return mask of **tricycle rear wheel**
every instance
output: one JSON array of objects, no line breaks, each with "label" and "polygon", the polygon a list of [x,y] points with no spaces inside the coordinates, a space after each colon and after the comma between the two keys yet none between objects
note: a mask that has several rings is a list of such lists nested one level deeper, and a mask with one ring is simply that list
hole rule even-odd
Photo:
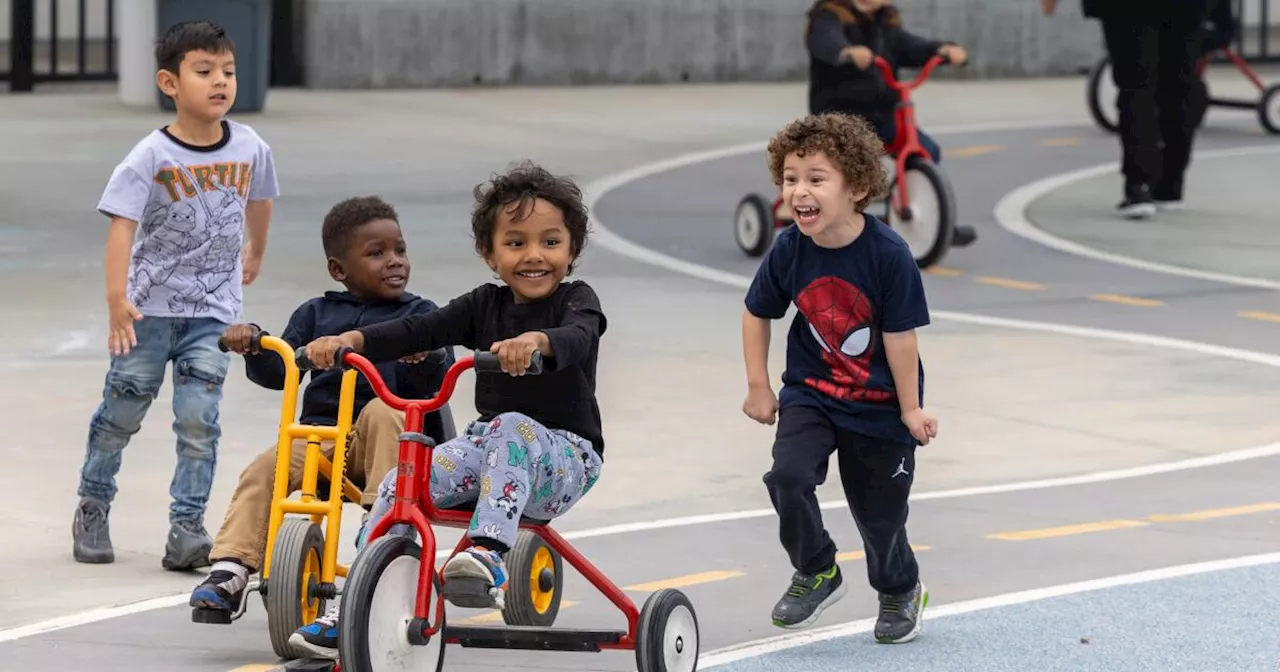
[{"label": "tricycle rear wheel", "polygon": [[668,588],[656,591],[647,598],[639,614],[636,639],[637,672],[696,672],[699,653],[699,633],[696,613],[688,597],[678,590]]},{"label": "tricycle rear wheel", "polygon": [[502,612],[504,622],[509,625],[522,626],[551,627],[555,622],[560,607],[563,584],[562,567],[562,558],[538,535],[526,529],[520,529],[516,541],[506,558],[510,582]]}]

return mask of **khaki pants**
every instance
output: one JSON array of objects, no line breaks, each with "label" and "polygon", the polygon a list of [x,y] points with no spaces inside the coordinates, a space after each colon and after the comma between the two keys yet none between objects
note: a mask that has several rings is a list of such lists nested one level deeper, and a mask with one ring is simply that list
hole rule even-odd
[{"label": "khaki pants", "polygon": [[[255,458],[242,473],[209,557],[211,561],[236,560],[255,571],[260,570],[265,552],[273,494],[277,448],[274,444]],[[404,414],[391,408],[378,399],[373,399],[361,412],[347,441],[346,476],[363,491],[362,506],[369,508],[377,498],[376,488],[387,472],[397,466],[399,435],[404,426]],[[288,489],[291,494],[301,488],[306,448],[305,439],[294,439],[292,446]],[[327,440],[321,443],[321,453],[332,461],[334,443]]]}]

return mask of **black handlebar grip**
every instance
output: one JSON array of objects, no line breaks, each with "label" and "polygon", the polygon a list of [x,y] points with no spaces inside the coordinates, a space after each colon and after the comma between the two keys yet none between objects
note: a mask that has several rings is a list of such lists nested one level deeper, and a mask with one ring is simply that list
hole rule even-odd
[{"label": "black handlebar grip", "polygon": [[[251,338],[250,347],[250,352],[255,353],[261,352],[261,340],[263,336],[268,335],[264,330],[256,330]],[[223,337],[220,336],[217,342],[218,349],[222,352],[228,352],[230,351]]]},{"label": "black handlebar grip", "polygon": [[[300,371],[314,370],[319,368],[308,358],[305,347],[296,351],[295,358],[295,363]],[[338,349],[335,355],[335,364],[334,369],[343,370],[351,368],[345,361],[346,354],[354,352],[354,349],[345,346]]]},{"label": "black handlebar grip", "polygon": [[305,348],[296,351],[295,356],[295,361],[297,368],[301,371],[308,371],[315,368],[313,364],[307,355]]},{"label": "black handlebar grip", "polygon": [[[496,354],[480,351],[476,351],[473,356],[474,362],[474,368],[477,373],[498,373],[502,372],[501,364]],[[529,367],[526,370],[526,374],[533,375],[537,375],[542,373],[542,356],[540,352],[535,350],[532,355]]]}]

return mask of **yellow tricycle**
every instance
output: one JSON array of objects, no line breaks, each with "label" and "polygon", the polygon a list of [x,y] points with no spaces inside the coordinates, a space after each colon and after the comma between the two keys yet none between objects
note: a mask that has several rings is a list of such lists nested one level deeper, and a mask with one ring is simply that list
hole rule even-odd
[{"label": "yellow tricycle", "polygon": [[[337,561],[343,505],[347,502],[361,503],[362,491],[346,475],[347,440],[353,426],[357,370],[343,371],[336,426],[298,424],[296,420],[300,374],[294,349],[285,340],[259,332],[254,338],[254,351],[270,350],[282,359],[285,371],[272,501],[265,554],[258,582],[245,589],[261,593],[268,617],[270,639],[274,652],[283,659],[305,658],[310,654],[288,643],[295,630],[315,620],[339,594],[335,578],[346,577],[349,567]],[[289,472],[293,442],[296,438],[307,441],[299,499],[290,499]],[[200,623],[228,624],[244,615],[248,602],[247,595],[236,612],[194,607],[191,620]],[[442,442],[454,437],[455,427],[448,406],[438,410],[445,435],[435,439]],[[321,453],[321,442],[333,441],[332,461]],[[227,351],[220,339],[218,348]],[[321,477],[326,488],[321,492]]]}]

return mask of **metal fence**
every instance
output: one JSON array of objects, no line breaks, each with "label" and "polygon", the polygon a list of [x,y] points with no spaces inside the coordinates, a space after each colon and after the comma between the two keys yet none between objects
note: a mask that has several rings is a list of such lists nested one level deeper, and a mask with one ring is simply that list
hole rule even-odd
[{"label": "metal fence", "polygon": [[[8,66],[0,72],[0,81],[7,81],[11,92],[31,92],[37,83],[54,82],[110,81],[117,79],[115,51],[114,0],[44,0],[9,0]],[[67,5],[73,5],[74,35],[67,35],[60,30],[68,17],[59,15]],[[47,38],[39,40],[44,49],[37,51],[37,24],[41,12],[47,20]],[[102,27],[99,35],[90,36],[90,21]]]}]

